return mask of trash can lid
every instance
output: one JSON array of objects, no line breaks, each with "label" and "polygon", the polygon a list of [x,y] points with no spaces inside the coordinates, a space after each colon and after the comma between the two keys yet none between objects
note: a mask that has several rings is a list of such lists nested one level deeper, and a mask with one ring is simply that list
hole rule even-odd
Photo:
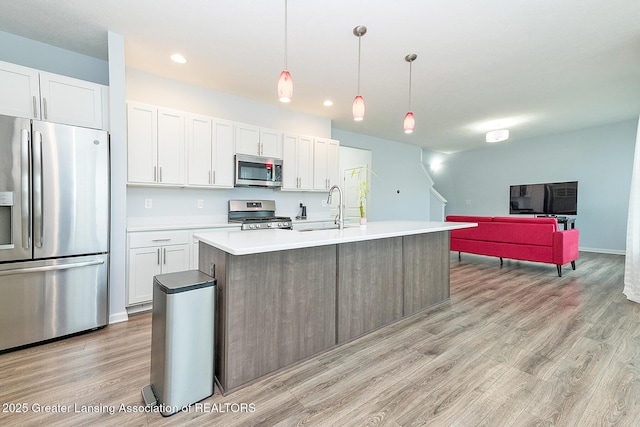
[{"label": "trash can lid", "polygon": [[210,287],[216,285],[216,279],[197,270],[190,270],[163,274],[154,276],[154,284],[158,285],[161,291],[168,294],[172,294],[179,293],[202,288]]}]

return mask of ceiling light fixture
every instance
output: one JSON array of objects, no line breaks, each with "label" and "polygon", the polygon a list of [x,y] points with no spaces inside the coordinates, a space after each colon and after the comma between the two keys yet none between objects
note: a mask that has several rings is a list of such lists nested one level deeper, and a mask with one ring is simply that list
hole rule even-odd
[{"label": "ceiling light fixture", "polygon": [[333,105],[333,101],[332,101],[328,99],[323,102],[323,104],[324,106],[329,107]]},{"label": "ceiling light fixture", "polygon": [[171,54],[170,59],[173,61],[180,64],[185,64],[187,61],[185,57],[180,54],[175,53],[177,54]]},{"label": "ceiling light fixture", "polygon": [[362,121],[364,117],[365,111],[365,106],[363,97],[360,94],[360,76],[361,54],[361,37],[365,35],[367,31],[366,27],[362,25],[356,26],[353,30],[353,34],[358,37],[358,79],[357,94],[353,102],[352,113],[354,121]]},{"label": "ceiling light fixture", "polygon": [[278,95],[280,102],[289,103],[291,100],[293,92],[293,86],[292,77],[290,73],[287,68],[287,0],[285,0],[285,20],[284,43],[284,68],[279,77],[278,82]]},{"label": "ceiling light fixture", "polygon": [[417,54],[410,54],[405,57],[405,61],[409,63],[410,67],[409,80],[409,109],[404,118],[403,125],[405,134],[409,134],[413,133],[415,126],[415,118],[411,108],[411,100],[412,78],[412,65],[413,61],[417,58]]},{"label": "ceiling light fixture", "polygon": [[501,129],[503,130],[497,130],[491,131],[486,133],[486,141],[487,143],[491,143],[500,142],[508,139],[509,137],[509,130],[505,129]]}]

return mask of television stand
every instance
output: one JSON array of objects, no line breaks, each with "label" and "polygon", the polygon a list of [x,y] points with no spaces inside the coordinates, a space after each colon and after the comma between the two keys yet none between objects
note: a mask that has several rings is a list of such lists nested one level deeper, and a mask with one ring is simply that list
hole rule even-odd
[{"label": "television stand", "polygon": [[564,230],[571,229],[575,229],[575,218],[570,218],[565,216],[549,215],[537,215],[537,217],[547,217],[556,218],[558,224],[562,224],[564,228]]}]

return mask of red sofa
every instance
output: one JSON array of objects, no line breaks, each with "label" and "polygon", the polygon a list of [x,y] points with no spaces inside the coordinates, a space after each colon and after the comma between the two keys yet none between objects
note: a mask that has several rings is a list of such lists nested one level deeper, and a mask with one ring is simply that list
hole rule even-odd
[{"label": "red sofa", "polygon": [[478,227],[450,231],[450,249],[454,251],[499,257],[502,263],[503,258],[549,263],[556,264],[558,275],[562,277],[562,265],[570,262],[573,270],[575,270],[575,261],[579,256],[578,252],[579,230],[575,229],[559,231],[556,218],[536,218],[475,216],[448,215],[445,221],[458,222],[472,222],[477,223]]}]

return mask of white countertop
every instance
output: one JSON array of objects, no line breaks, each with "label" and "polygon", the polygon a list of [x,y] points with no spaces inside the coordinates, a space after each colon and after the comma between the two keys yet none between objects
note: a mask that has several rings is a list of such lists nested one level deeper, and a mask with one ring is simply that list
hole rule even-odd
[{"label": "white countertop", "polygon": [[335,229],[322,229],[310,231],[286,230],[221,231],[195,234],[194,238],[233,255],[243,255],[337,244],[420,234],[465,228],[476,227],[477,223],[436,222],[424,221],[380,221],[378,222],[369,222],[366,227],[348,224],[343,230]]}]

